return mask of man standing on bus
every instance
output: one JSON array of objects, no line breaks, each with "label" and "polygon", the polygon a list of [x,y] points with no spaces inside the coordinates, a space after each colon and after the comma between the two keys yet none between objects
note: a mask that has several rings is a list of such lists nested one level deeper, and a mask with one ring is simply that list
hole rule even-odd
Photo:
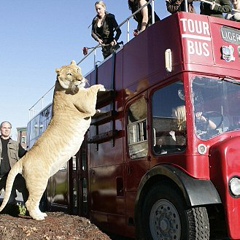
[{"label": "man standing on bus", "polygon": [[[21,145],[20,143],[11,139],[11,132],[12,126],[10,122],[6,121],[5,121],[0,124],[0,134],[1,132],[0,140],[1,138],[0,145],[0,179],[1,177],[0,184],[0,189],[1,191],[5,187],[8,174],[12,167],[19,159],[25,155],[26,151]],[[24,202],[26,202],[28,197],[28,191],[26,187],[25,180],[22,176],[21,174],[18,174],[15,180],[9,200],[8,204],[6,207],[4,212],[8,212],[13,215],[18,215],[18,207],[16,204],[16,190],[17,190],[22,193]]]}]

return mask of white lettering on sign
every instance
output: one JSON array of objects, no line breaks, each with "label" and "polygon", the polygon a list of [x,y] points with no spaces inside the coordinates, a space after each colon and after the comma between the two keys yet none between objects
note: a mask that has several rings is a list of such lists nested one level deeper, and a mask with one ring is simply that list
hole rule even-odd
[{"label": "white lettering on sign", "polygon": [[196,20],[190,19],[180,19],[180,20],[182,23],[183,27],[183,31],[185,32],[189,32],[189,33],[205,35],[210,36],[209,26],[208,22],[204,22]]},{"label": "white lettering on sign", "polygon": [[221,32],[223,40],[225,41],[233,44],[240,45],[240,32],[239,30],[226,27],[223,26],[221,29]]},{"label": "white lettering on sign", "polygon": [[199,56],[204,56],[206,57],[210,55],[209,48],[209,47],[208,43],[204,42],[193,41],[191,40],[187,40],[188,53],[193,55],[195,54]]},{"label": "white lettering on sign", "polygon": [[181,37],[187,39],[187,43],[188,53],[192,55],[195,55],[207,57],[210,56],[210,49],[209,42],[211,41],[209,25],[208,22],[201,21],[197,20],[182,18],[181,20],[183,32]]}]

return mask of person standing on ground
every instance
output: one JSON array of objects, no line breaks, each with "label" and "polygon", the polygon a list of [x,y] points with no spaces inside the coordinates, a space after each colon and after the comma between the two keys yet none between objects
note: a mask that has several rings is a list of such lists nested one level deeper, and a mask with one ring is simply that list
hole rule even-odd
[{"label": "person standing on ground", "polygon": [[[0,124],[0,134],[1,132],[0,141],[0,176],[1,180],[0,181],[0,190],[4,188],[5,188],[7,177],[9,172],[13,166],[19,159],[25,155],[26,151],[21,145],[20,143],[11,139],[11,133],[12,125],[9,121],[5,121]],[[25,180],[22,176],[21,174],[18,174],[15,180],[9,200],[5,210],[7,211],[9,210],[12,212],[19,208],[16,205],[16,190],[17,190],[22,193],[24,202],[26,202],[28,198],[28,191],[26,187]],[[12,213],[15,215],[16,213],[17,212]]]},{"label": "person standing on ground", "polygon": [[[102,51],[104,59],[106,58],[119,48],[119,46],[117,42],[121,34],[121,30],[119,27],[114,15],[106,11],[106,6],[104,2],[103,1],[99,1],[95,3],[95,7],[97,14],[94,18],[92,22],[92,32],[91,34],[94,39],[102,46]],[[116,31],[116,36],[115,34]]]}]

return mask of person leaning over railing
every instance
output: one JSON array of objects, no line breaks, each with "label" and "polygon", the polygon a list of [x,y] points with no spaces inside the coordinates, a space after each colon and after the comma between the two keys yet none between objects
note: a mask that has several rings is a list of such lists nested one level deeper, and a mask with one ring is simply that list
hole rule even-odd
[{"label": "person leaning over railing", "polygon": [[[132,14],[134,13],[141,8],[142,8],[140,12],[139,10],[134,16],[134,18],[137,22],[138,23],[137,28],[134,32],[134,34],[135,36],[139,34],[140,32],[144,31],[147,27],[151,25],[152,21],[152,8],[150,4],[144,7],[142,6],[146,5],[149,0],[128,0],[128,4],[130,11],[131,9]],[[156,13],[154,13],[155,22],[160,20],[160,19]]]},{"label": "person leaning over railing", "polygon": [[[166,7],[169,13],[173,14],[177,12],[186,11],[185,4],[185,0],[166,0]],[[193,0],[189,0],[187,1],[188,3],[188,12],[193,13],[195,13],[196,12],[193,5]]]},{"label": "person leaning over railing", "polygon": [[[102,49],[103,57],[106,58],[116,50],[120,47],[119,46],[117,42],[121,34],[121,31],[116,20],[114,15],[106,11],[106,6],[104,2],[103,1],[99,1],[95,3],[95,7],[97,14],[94,18],[92,22],[92,36],[102,47]],[[114,38],[114,35],[114,34],[116,30],[116,34]]]},{"label": "person leaning over railing", "polygon": [[225,18],[229,20],[240,22],[240,0],[231,0],[232,5],[233,7],[231,13],[226,14],[226,17]]},{"label": "person leaning over railing", "polygon": [[231,5],[230,0],[201,0],[200,9],[200,14],[216,17],[223,18],[223,13],[230,13],[232,9]]}]

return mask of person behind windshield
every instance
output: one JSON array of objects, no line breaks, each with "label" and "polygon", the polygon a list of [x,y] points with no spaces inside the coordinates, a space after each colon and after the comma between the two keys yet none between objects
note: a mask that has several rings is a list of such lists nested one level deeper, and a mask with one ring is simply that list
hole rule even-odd
[{"label": "person behind windshield", "polygon": [[[106,6],[104,2],[103,1],[99,1],[95,3],[95,7],[97,14],[94,18],[92,22],[92,31],[91,35],[102,47],[102,51],[104,59],[106,58],[119,48],[119,46],[117,42],[121,34],[121,30],[119,27],[114,15],[106,11]],[[114,33],[116,30],[116,34],[114,38]]]},{"label": "person behind windshield", "polygon": [[[171,136],[172,134],[173,140],[175,137],[176,145],[181,146],[187,145],[186,144],[186,110],[185,105],[181,105],[183,106],[178,106],[177,108],[173,109],[173,115],[176,119],[177,131],[171,131],[170,134]],[[199,106],[199,101],[198,104],[194,107],[196,107],[195,117],[196,121],[196,125],[197,131],[208,131],[215,130],[217,126],[216,125],[213,121],[204,116],[202,111],[200,111]]]},{"label": "person behind windshield", "polygon": [[[152,19],[152,9],[150,4],[146,5],[148,6],[143,7],[141,11],[140,11],[134,15],[134,18],[137,22],[138,23],[137,28],[138,29],[134,30],[134,35],[136,36],[140,33],[144,31],[147,27],[151,25]],[[148,2],[150,0],[128,0],[128,4],[130,11],[131,9],[132,14],[138,10]],[[154,13],[155,21],[160,21],[160,19],[156,13]]]},{"label": "person behind windshield", "polygon": [[206,127],[204,128],[209,128],[213,130],[215,130],[217,126],[216,125],[213,121],[209,120],[206,116],[204,116],[202,112],[196,112],[195,114],[196,118],[197,126],[199,122],[201,125],[205,125]]},{"label": "person behind windshield", "polygon": [[[177,12],[186,11],[185,6],[185,0],[166,0],[166,5],[167,11],[171,13],[172,14],[176,13]],[[188,0],[188,12],[193,13],[195,13],[196,12],[194,8],[193,3],[194,0]]]},{"label": "person behind windshield", "polygon": [[203,97],[200,90],[196,89],[193,92],[194,103],[195,119],[197,130],[205,131],[208,130],[215,130],[216,128],[217,127],[215,123],[206,116],[204,114],[204,104]]}]

